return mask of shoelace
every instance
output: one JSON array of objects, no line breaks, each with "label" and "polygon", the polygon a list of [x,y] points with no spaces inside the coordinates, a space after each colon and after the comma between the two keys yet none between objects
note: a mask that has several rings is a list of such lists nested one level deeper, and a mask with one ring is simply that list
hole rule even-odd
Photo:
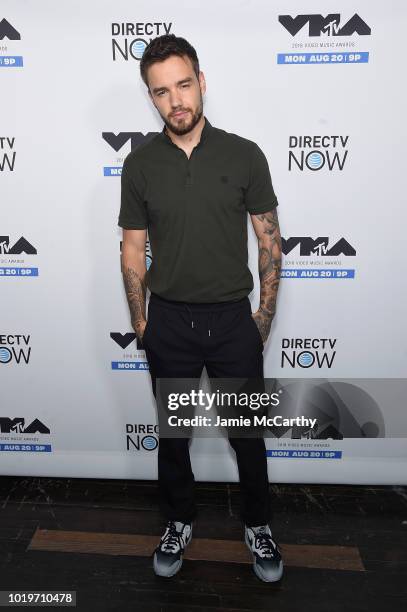
[{"label": "shoelace", "polygon": [[161,544],[161,548],[166,552],[174,552],[178,546],[181,550],[183,547],[183,543],[181,538],[181,534],[177,531],[176,526],[174,522],[169,522],[167,526],[169,531],[163,537]]},{"label": "shoelace", "polygon": [[260,550],[263,557],[271,557],[275,556],[277,548],[274,547],[271,535],[266,531],[261,530],[255,534],[255,545],[256,549]]}]

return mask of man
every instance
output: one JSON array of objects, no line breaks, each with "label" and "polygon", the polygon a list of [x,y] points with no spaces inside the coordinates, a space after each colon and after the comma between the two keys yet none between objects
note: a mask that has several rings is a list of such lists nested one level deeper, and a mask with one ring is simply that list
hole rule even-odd
[{"label": "man", "polygon": [[[118,225],[123,227],[122,268],[133,328],[145,348],[155,396],[157,378],[199,378],[205,365],[209,378],[246,377],[263,379],[263,350],[275,312],[281,265],[281,241],[276,210],[277,202],[265,156],[254,142],[213,127],[203,113],[203,96],[207,88],[194,48],[185,39],[169,34],[151,40],[143,55],[139,68],[150,98],[165,124],[162,132],[129,154],[123,164],[121,206]],[[189,456],[189,439],[160,437],[158,453],[158,477],[162,510],[169,523],[154,554],[154,570],[160,576],[172,576],[180,569],[185,546],[190,542],[196,510],[193,493],[194,479]],[[245,541],[253,555],[255,573],[261,580],[272,582],[281,579],[283,568],[280,549],[272,537],[270,526],[271,511],[264,438],[228,438],[236,454],[240,482]],[[247,264],[247,212],[259,241],[260,308],[252,315],[248,294],[253,290],[253,279]],[[145,253],[147,228],[153,257],[151,267],[146,272]],[[146,322],[146,288],[151,291]]]}]

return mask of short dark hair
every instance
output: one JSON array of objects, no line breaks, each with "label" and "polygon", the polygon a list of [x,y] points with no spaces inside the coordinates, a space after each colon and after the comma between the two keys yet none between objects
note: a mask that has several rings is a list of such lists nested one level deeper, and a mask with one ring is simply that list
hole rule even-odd
[{"label": "short dark hair", "polygon": [[164,60],[173,55],[181,57],[185,56],[189,57],[192,63],[196,76],[199,77],[199,62],[197,54],[193,46],[184,38],[175,36],[174,34],[167,34],[155,38],[148,44],[142,56],[140,63],[140,69],[141,77],[148,88],[147,69],[153,64]]}]

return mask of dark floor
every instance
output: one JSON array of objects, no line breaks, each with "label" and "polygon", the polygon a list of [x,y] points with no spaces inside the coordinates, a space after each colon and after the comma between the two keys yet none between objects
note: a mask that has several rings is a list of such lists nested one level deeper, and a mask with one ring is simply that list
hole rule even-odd
[{"label": "dark floor", "polygon": [[316,485],[270,485],[274,507],[273,534],[281,546],[286,563],[284,577],[280,583],[264,584],[253,573],[247,551],[242,542],[242,527],[239,517],[239,497],[237,484],[198,483],[196,489],[200,515],[194,526],[194,544],[179,573],[171,579],[156,578],[152,570],[151,550],[158,541],[164,525],[157,509],[156,482],[49,478],[3,477],[0,482],[0,590],[77,590],[77,609],[89,611],[118,610],[147,611],[265,610],[296,612],[303,609],[315,612],[363,611],[407,612],[407,487]]}]

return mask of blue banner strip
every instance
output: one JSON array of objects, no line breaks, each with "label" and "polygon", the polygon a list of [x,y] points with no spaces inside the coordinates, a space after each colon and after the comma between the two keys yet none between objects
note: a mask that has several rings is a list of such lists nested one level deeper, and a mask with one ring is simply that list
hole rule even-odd
[{"label": "blue banner strip", "polygon": [[368,63],[369,59],[369,52],[316,52],[312,53],[281,53],[277,54],[277,64],[288,65],[306,65],[313,64],[317,65],[326,64],[342,64],[346,63],[350,64],[363,63]]},{"label": "blue banner strip", "polygon": [[335,278],[342,279],[353,279],[355,276],[355,269],[302,269],[304,268],[297,269],[283,268],[281,271],[281,278],[289,278],[312,279],[318,278],[325,279],[331,279]]},{"label": "blue banner strip", "polygon": [[147,361],[112,361],[111,364],[112,370],[130,371],[133,370],[147,370],[149,369]]},{"label": "blue banner strip", "polygon": [[104,176],[121,176],[122,172],[122,167],[105,167],[103,168],[104,174]]},{"label": "blue banner strip", "polygon": [[0,267],[0,276],[12,277],[19,276],[23,276],[27,277],[34,276],[39,276],[38,268],[20,267]]},{"label": "blue banner strip", "polygon": [[0,444],[0,451],[15,452],[52,452],[51,445],[31,444]]},{"label": "blue banner strip", "polygon": [[23,57],[21,56],[0,56],[0,67],[23,67]]},{"label": "blue banner strip", "polygon": [[289,450],[271,449],[267,449],[267,457],[280,458],[313,459],[342,459],[342,451],[316,451],[306,450],[308,451],[300,450]]}]

